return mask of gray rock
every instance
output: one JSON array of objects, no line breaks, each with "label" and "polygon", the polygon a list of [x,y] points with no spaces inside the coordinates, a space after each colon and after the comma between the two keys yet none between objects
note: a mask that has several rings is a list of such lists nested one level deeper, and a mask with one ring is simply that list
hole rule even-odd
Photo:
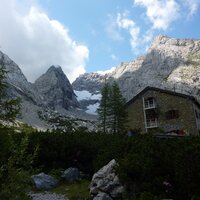
[{"label": "gray rock", "polygon": [[8,86],[7,91],[8,98],[15,99],[13,98],[19,97],[21,100],[21,114],[18,118],[18,120],[22,121],[29,124],[30,125],[39,129],[47,128],[48,127],[44,121],[40,120],[36,112],[40,109],[44,110],[43,109],[43,103],[41,95],[39,94],[37,90],[32,83],[28,82],[25,76],[17,64],[8,57],[7,55],[0,51],[0,65],[4,65],[7,72],[6,75],[6,81]]},{"label": "gray rock", "polygon": [[[21,114],[18,118],[18,120],[26,123],[40,130],[44,130],[52,128],[49,122],[50,119],[53,119],[52,113],[58,113],[65,117],[69,117],[75,119],[79,119],[95,120],[94,116],[90,115],[79,109],[79,104],[77,101],[71,85],[60,67],[53,66],[43,75],[37,80],[35,84],[28,82],[25,76],[17,64],[8,57],[7,55],[0,51],[0,65],[4,65],[8,73],[6,75],[6,81],[9,86],[7,90],[8,97],[13,99],[20,96],[21,102]],[[42,118],[40,117],[46,114],[48,118]]]},{"label": "gray rock", "polygon": [[86,73],[82,75],[81,75],[72,83],[73,89],[79,91],[86,90],[90,92],[91,93],[95,93],[96,91],[100,91],[103,83],[105,82],[105,76],[97,73]]},{"label": "gray rock", "polygon": [[58,194],[49,192],[39,193],[29,192],[29,194],[28,194],[31,198],[33,200],[67,200],[69,199],[65,197],[65,195]]},{"label": "gray rock", "polygon": [[106,165],[93,175],[92,180],[90,186],[90,193],[92,196],[96,196],[100,194],[101,192],[105,193],[112,198],[120,198],[124,190],[124,188],[121,184],[118,177],[115,172],[115,169],[117,165],[116,161],[113,159]]},{"label": "gray rock", "polygon": [[113,200],[108,194],[101,192],[97,194],[98,195],[94,197],[93,200]]},{"label": "gray rock", "polygon": [[28,82],[26,78],[17,64],[13,61],[6,55],[0,51],[0,64],[4,65],[6,69],[7,73],[6,74],[6,81],[8,84],[9,88],[8,95],[12,98],[18,97],[19,96],[23,99],[27,99],[33,103],[33,104],[37,104],[41,103],[41,100],[40,95],[38,95],[32,83]]},{"label": "gray rock", "polygon": [[[133,61],[121,63],[113,72],[105,75],[106,76],[96,73],[87,73],[82,75],[75,80],[72,87],[67,78],[60,67],[53,66],[49,68],[49,70],[37,80],[35,84],[29,83],[17,64],[6,55],[0,51],[0,64],[4,64],[8,72],[6,78],[9,86],[8,93],[9,97],[14,98],[19,96],[22,100],[22,111],[21,120],[37,128],[50,128],[46,122],[41,120],[37,114],[38,111],[42,112],[45,110],[54,111],[66,116],[72,116],[75,118],[89,119],[91,118],[95,121],[95,116],[85,115],[84,110],[86,110],[89,105],[95,105],[99,100],[89,99],[78,102],[73,90],[73,89],[79,91],[86,90],[93,94],[100,91],[106,79],[107,83],[112,83],[115,79],[119,84],[120,88],[123,95],[127,101],[131,99],[146,87],[148,86],[157,87],[182,93],[194,96],[200,101],[200,40],[188,39],[178,39],[160,35],[154,39],[146,55],[139,57]],[[49,120],[51,117],[50,112],[48,112]]]},{"label": "gray rock", "polygon": [[59,107],[63,108],[68,110],[71,107],[78,107],[78,101],[76,100],[76,96],[68,79],[62,70],[63,69],[59,66],[51,66],[47,71],[47,72],[40,77],[35,81],[34,85],[42,96],[43,96],[43,101],[46,105],[55,110]]},{"label": "gray rock", "polygon": [[110,79],[117,79],[124,97],[129,100],[146,87],[149,86],[157,87],[183,93],[196,96],[197,97],[200,90],[200,81],[198,80],[198,76],[200,64],[200,49],[200,40],[186,39],[180,39],[170,38],[166,36],[161,35],[156,37],[153,42],[146,55],[140,57],[135,60],[130,62],[124,63],[119,66],[109,75]]},{"label": "gray rock", "polygon": [[76,180],[80,179],[80,174],[81,176],[79,169],[78,168],[74,168],[70,167],[71,168],[66,169],[63,174],[62,177],[63,178],[67,181],[70,182],[76,181]]},{"label": "gray rock", "polygon": [[46,190],[51,189],[57,186],[58,186],[58,180],[57,180],[51,176],[48,175],[44,173],[39,173],[41,174],[33,175],[32,178],[35,184],[35,187],[38,189],[44,189]]},{"label": "gray rock", "polygon": [[132,98],[146,87],[148,86],[157,87],[183,93],[194,96],[199,99],[200,89],[200,81],[199,77],[200,69],[200,40],[188,39],[180,39],[172,38],[162,35],[155,37],[146,55],[139,57],[133,61],[121,63],[112,73],[109,73],[104,76],[100,75],[97,73],[88,73],[77,78],[75,82],[72,84],[75,90],[87,90],[93,92],[98,90],[103,86],[105,79],[110,83],[114,80],[118,82],[122,93],[128,102]]}]

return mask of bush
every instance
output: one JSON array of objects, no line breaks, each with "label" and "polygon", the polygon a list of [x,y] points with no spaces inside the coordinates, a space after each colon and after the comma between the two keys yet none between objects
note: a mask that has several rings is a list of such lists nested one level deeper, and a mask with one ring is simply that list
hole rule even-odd
[{"label": "bush", "polygon": [[[126,192],[129,199],[135,199],[146,198],[146,195],[152,195],[152,198],[172,198],[177,200],[196,199],[200,196],[199,186],[200,182],[200,137],[188,137],[165,139],[158,138],[152,135],[143,135],[137,134],[132,137],[128,137],[124,135],[116,134],[107,134],[88,132],[80,130],[72,133],[66,133],[57,131],[37,132],[17,134],[10,134],[9,130],[5,130],[6,134],[0,134],[0,144],[1,167],[5,163],[10,156],[15,158],[11,168],[14,168],[16,176],[22,176],[23,172],[27,172],[28,168],[32,166],[36,170],[47,172],[56,173],[58,169],[65,169],[69,167],[78,167],[84,173],[91,177],[93,174],[112,159],[115,158],[119,164],[118,171],[120,179],[126,187]],[[37,158],[34,154],[36,146],[40,146],[37,152]],[[15,144],[16,153],[13,154],[12,144]],[[28,134],[28,144],[23,142]],[[1,184],[4,180],[0,177]],[[22,144],[26,144],[25,147],[22,148]],[[20,182],[21,178],[17,178]],[[22,180],[22,185],[24,184]]]},{"label": "bush", "polygon": [[[0,130],[0,136],[4,143],[3,147],[3,149],[1,145],[1,153],[0,176],[0,199],[24,200],[29,199],[27,192],[31,185],[30,173],[31,163],[34,157],[35,156],[31,154],[27,154],[27,150],[29,142],[28,136],[24,136],[16,134],[13,129],[7,129],[3,128],[1,129]],[[15,140],[18,138],[20,140]]]}]

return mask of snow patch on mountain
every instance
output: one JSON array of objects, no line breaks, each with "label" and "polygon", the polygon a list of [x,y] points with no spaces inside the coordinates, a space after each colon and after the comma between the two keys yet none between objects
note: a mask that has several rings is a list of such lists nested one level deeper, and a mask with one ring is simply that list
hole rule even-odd
[{"label": "snow patch on mountain", "polygon": [[86,113],[90,114],[97,115],[97,110],[99,107],[99,103],[94,103],[96,104],[91,104],[88,106],[87,107]]},{"label": "snow patch on mountain", "polygon": [[97,115],[97,110],[99,106],[100,98],[101,100],[101,95],[99,91],[94,91],[96,92],[92,93],[87,90],[77,91],[79,90],[74,90],[75,95],[77,96],[77,100],[79,101],[81,106],[83,110],[85,110],[86,113],[94,115]]},{"label": "snow patch on mountain", "polygon": [[77,99],[78,101],[85,100],[100,100],[101,98],[101,93],[100,95],[99,91],[95,91],[97,92],[94,94],[90,93],[89,91],[85,90],[80,91],[74,90],[75,95],[76,93]]}]

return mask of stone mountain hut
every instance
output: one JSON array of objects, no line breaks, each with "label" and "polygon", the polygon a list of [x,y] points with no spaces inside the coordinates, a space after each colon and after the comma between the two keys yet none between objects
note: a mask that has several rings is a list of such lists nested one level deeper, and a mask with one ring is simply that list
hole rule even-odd
[{"label": "stone mountain hut", "polygon": [[200,105],[193,96],[186,95],[184,94],[162,89],[157,88],[153,87],[147,87],[143,90],[128,102],[126,104],[126,108],[128,112],[129,121],[128,124],[131,129],[139,129],[143,132],[148,132],[151,130],[156,129],[164,131],[166,133],[174,133],[178,135],[200,135]]}]

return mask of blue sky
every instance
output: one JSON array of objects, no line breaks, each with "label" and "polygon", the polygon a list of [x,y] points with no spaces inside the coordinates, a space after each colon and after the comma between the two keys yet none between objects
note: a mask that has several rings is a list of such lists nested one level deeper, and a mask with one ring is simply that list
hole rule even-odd
[{"label": "blue sky", "polygon": [[50,65],[61,65],[68,78],[72,81],[79,75],[86,72],[104,71],[116,66],[122,62],[133,60],[138,56],[145,54],[146,50],[151,43],[153,38],[159,34],[167,35],[171,37],[182,38],[193,38],[200,39],[200,0],[1,0],[0,15],[0,23],[4,25],[0,30],[0,49],[11,57],[15,61],[19,64],[23,71],[30,81],[34,81],[38,76],[45,72]]}]

